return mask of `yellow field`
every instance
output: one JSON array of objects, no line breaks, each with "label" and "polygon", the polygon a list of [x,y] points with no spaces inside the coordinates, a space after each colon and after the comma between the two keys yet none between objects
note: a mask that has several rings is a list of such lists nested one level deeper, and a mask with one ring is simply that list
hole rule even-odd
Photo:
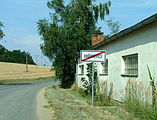
[{"label": "yellow field", "polygon": [[23,64],[10,63],[0,62],[0,80],[9,79],[27,79],[32,78],[47,77],[53,76],[55,75],[54,71],[50,71],[51,69],[51,67],[39,66],[32,65],[28,65],[28,72],[26,72],[26,66]]}]

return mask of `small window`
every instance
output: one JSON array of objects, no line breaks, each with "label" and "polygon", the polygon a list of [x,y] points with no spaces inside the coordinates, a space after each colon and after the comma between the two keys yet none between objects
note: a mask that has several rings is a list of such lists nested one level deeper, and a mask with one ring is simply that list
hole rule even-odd
[{"label": "small window", "polygon": [[106,61],[101,63],[102,67],[102,74],[106,74],[107,76],[108,72],[108,58]]},{"label": "small window", "polygon": [[79,75],[83,75],[84,73],[84,65],[80,65],[79,68],[79,72],[80,70]]},{"label": "small window", "polygon": [[124,66],[124,74],[134,75],[138,75],[138,54],[132,54],[134,55],[123,56]]}]

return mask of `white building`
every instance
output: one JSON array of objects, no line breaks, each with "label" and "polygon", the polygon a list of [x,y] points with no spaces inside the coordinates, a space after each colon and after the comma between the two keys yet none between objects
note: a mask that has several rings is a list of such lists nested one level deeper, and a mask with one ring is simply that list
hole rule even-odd
[{"label": "white building", "polygon": [[[120,32],[101,42],[92,47],[94,48],[92,49],[99,50],[105,50],[107,53],[106,59],[107,57],[106,63],[96,63],[97,65],[97,69],[99,81],[99,83],[105,87],[109,86],[108,87],[108,90],[110,90],[110,87],[113,83],[113,93],[112,98],[121,101],[125,94],[125,88],[128,81],[128,80],[136,82],[132,84],[137,84],[137,86],[142,87],[144,87],[140,89],[145,89],[145,87],[150,87],[150,80],[147,66],[149,66],[152,75],[156,80],[157,78],[157,14],[154,15],[126,29],[121,31]],[[86,63],[78,61],[77,67],[76,70],[76,81],[79,87],[83,87],[82,86],[81,78],[84,77],[87,79],[86,73],[87,74],[86,68],[88,63]]]}]

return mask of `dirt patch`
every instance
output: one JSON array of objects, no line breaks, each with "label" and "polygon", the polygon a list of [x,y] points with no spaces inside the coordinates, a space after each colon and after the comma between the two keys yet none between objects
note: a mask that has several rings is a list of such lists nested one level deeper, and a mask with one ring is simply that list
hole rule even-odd
[{"label": "dirt patch", "polygon": [[38,93],[37,98],[37,108],[36,106],[37,116],[38,120],[54,120],[54,113],[52,108],[50,107],[49,106],[48,102],[44,95],[45,89],[46,88],[43,89]]}]

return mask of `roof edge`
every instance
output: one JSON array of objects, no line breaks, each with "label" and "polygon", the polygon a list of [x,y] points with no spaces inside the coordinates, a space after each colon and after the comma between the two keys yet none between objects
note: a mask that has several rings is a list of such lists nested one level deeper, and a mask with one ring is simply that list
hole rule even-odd
[{"label": "roof edge", "polygon": [[123,30],[122,30],[116,34],[113,35],[107,39],[99,43],[92,47],[94,49],[95,49],[102,46],[103,45],[111,41],[113,41],[119,38],[132,32],[143,27],[156,21],[157,21],[157,13],[141,21],[134,25]]}]

